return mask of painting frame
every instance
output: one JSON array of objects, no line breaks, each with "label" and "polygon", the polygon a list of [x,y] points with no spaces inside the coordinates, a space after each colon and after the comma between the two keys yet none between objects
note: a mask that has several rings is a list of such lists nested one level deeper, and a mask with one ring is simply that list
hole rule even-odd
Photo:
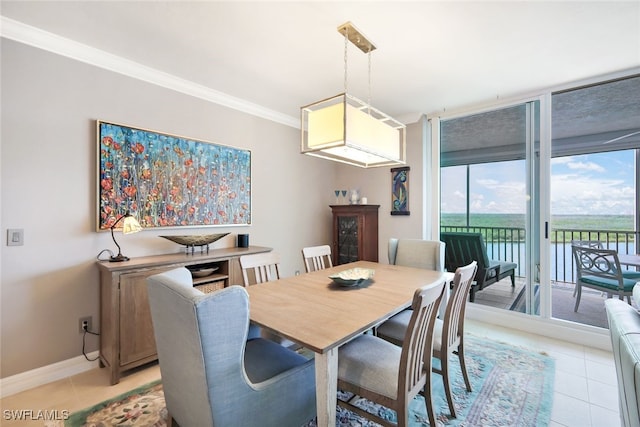
[{"label": "painting frame", "polygon": [[108,231],[120,216],[130,212],[145,229],[191,227],[251,226],[251,151],[249,150],[103,120],[96,120],[97,156],[97,202],[96,231]]},{"label": "painting frame", "polygon": [[410,167],[407,166],[403,167],[391,168],[391,182],[392,186],[391,197],[391,215],[410,215],[409,204],[409,175]]}]

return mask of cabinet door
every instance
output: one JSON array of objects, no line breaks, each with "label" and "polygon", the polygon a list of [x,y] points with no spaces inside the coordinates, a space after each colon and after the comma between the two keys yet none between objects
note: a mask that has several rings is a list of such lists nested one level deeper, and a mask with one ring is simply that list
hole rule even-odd
[{"label": "cabinet door", "polygon": [[153,270],[145,272],[128,273],[120,275],[120,362],[122,366],[157,354],[153,328],[148,299],[146,278],[153,274],[157,274],[166,270]]},{"label": "cabinet door", "polygon": [[359,260],[359,238],[358,234],[359,224],[359,216],[347,216],[340,215],[336,217],[337,222],[336,226],[337,238],[337,265],[353,262]]}]

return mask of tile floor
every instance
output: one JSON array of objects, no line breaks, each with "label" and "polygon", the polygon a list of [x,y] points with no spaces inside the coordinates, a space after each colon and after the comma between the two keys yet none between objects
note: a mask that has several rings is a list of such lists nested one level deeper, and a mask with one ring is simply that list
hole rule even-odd
[{"label": "tile floor", "polygon": [[[565,426],[588,427],[613,427],[620,426],[615,368],[611,352],[564,342],[546,337],[469,320],[467,324],[467,332],[505,342],[546,352],[556,359],[556,366],[553,407],[550,426],[555,427]],[[2,412],[0,423],[3,427],[17,427],[52,425],[39,421],[12,421],[5,418],[7,410],[24,409],[28,410],[55,409],[75,412],[146,383],[150,382],[160,377],[158,365],[152,366],[122,377],[120,384],[109,386],[109,376],[106,370],[97,368],[93,370],[13,395],[0,400],[0,408]]]}]

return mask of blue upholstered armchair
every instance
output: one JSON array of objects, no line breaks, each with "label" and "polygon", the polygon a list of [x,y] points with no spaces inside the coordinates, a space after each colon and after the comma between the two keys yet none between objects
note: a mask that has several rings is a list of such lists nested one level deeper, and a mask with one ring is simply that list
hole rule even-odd
[{"label": "blue upholstered armchair", "polygon": [[249,303],[247,291],[239,286],[233,286],[206,295],[193,288],[191,275],[187,269],[180,268],[148,277],[148,291],[163,386],[169,415],[182,427],[225,426],[301,426],[316,416],[314,362],[276,343],[259,338],[247,339],[249,327]]}]

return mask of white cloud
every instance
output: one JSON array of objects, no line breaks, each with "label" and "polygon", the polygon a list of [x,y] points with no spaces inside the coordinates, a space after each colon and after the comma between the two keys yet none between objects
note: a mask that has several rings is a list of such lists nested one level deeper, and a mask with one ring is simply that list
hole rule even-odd
[{"label": "white cloud", "polygon": [[599,172],[605,172],[605,169],[601,166],[595,163],[591,162],[569,162],[567,163],[566,164],[568,168],[575,170],[585,170]]}]

